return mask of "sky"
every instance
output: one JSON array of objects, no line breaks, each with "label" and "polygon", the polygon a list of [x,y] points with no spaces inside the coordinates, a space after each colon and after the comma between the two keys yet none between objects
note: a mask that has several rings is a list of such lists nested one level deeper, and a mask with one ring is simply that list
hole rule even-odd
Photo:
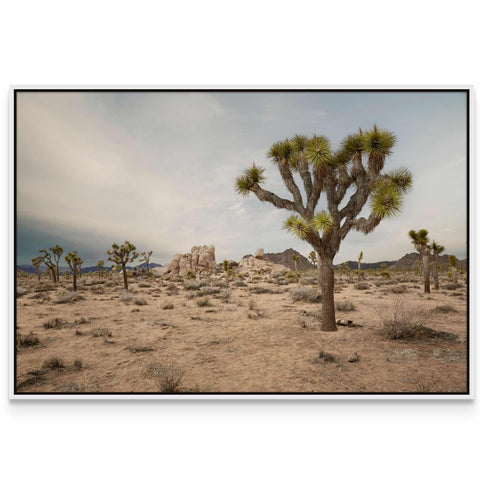
[{"label": "sky", "polygon": [[[290,199],[275,165],[265,155],[273,143],[296,134],[326,135],[335,149],[346,135],[377,126],[394,132],[397,138],[393,154],[387,159],[385,171],[403,166],[410,168],[414,178],[413,189],[406,195],[401,215],[385,220],[369,235],[351,231],[342,243],[334,263],[355,260],[363,250],[363,262],[394,260],[414,250],[407,235],[409,230],[428,229],[431,238],[446,247],[446,253],[465,259],[467,235],[467,196],[466,93],[397,92],[233,92],[18,92],[17,97],[17,264],[29,264],[41,249],[60,244],[66,252],[76,250],[88,267],[108,258],[107,251],[113,243],[128,240],[136,245],[139,252],[153,250],[152,262],[167,264],[175,253],[188,253],[193,245],[215,244],[217,262],[227,259],[238,260],[262,247],[267,252],[279,252],[291,247],[307,256],[312,248],[283,229],[283,223],[290,213],[261,202],[253,194],[245,199],[234,191],[235,178],[254,162],[266,168],[265,188]],[[369,215],[368,203],[361,214]],[[322,200],[316,210],[326,208]]]}]

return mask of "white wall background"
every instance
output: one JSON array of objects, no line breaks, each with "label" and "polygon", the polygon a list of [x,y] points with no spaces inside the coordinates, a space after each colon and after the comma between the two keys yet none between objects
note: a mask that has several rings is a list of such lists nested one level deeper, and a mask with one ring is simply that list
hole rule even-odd
[{"label": "white wall background", "polygon": [[[480,89],[478,54],[479,37],[473,1],[405,1],[397,4],[368,0],[361,2],[258,1],[226,2],[90,1],[78,3],[47,0],[39,2],[17,0],[3,3],[0,11],[1,93],[2,196],[3,252],[7,251],[7,102],[9,85],[253,85],[446,85],[473,84]],[[479,406],[474,402],[379,402],[375,401],[253,402],[11,402],[7,400],[7,330],[8,274],[5,261],[0,287],[2,298],[2,380],[0,384],[0,468],[7,478],[63,479],[122,478],[290,478],[421,479],[472,478],[478,469]]]}]

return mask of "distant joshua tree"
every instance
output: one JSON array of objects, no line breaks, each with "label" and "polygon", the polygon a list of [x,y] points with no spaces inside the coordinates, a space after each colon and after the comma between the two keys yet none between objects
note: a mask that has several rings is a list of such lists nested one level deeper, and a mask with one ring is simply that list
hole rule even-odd
[{"label": "distant joshua tree", "polygon": [[72,273],[73,277],[73,290],[77,292],[77,277],[81,271],[81,265],[83,264],[83,260],[78,256],[76,250],[66,255],[65,260],[68,264]]},{"label": "distant joshua tree", "polygon": [[[332,152],[328,139],[322,136],[305,137],[301,135],[273,144],[268,155],[277,166],[283,181],[293,200],[282,198],[260,186],[265,180],[264,169],[254,164],[236,179],[236,191],[244,196],[254,193],[260,201],[271,203],[277,208],[295,212],[284,223],[285,228],[311,245],[318,255],[318,267],[321,278],[322,304],[322,317],[321,330],[326,331],[337,331],[335,316],[333,260],[342,242],[352,228],[367,234],[374,230],[383,219],[400,213],[403,195],[412,185],[412,175],[406,168],[387,173],[381,173],[387,157],[391,155],[395,140],[393,133],[374,127],[370,130],[348,136],[336,152]],[[328,210],[315,211],[323,191],[325,196]],[[369,198],[371,212],[368,218],[358,217]],[[301,177],[305,193],[304,198],[294,178],[295,171]],[[344,201],[346,195],[353,188],[353,192],[348,201]]]},{"label": "distant joshua tree", "polygon": [[48,249],[52,252],[55,263],[55,267],[56,277],[58,282],[60,281],[59,262],[61,257],[63,253],[63,248],[57,245]]},{"label": "distant joshua tree", "polygon": [[434,284],[434,288],[435,290],[439,290],[438,266],[438,258],[440,254],[444,252],[445,248],[445,247],[439,244],[438,244],[434,241],[433,240],[431,244],[431,248],[433,255],[432,269],[432,273]]},{"label": "distant joshua tree", "polygon": [[44,249],[39,250],[39,252],[44,255],[40,257],[47,268],[47,270],[50,274],[54,283],[56,283],[57,282],[56,271],[54,263],[52,261],[51,255]]},{"label": "distant joshua tree", "polygon": [[311,251],[308,257],[309,260],[313,267],[316,267],[317,265],[317,256],[315,251]]},{"label": "distant joshua tree", "polygon": [[149,266],[150,262],[150,258],[153,252],[154,251],[150,251],[148,252],[142,252],[141,255],[146,265],[146,269],[147,275],[148,277],[150,274]]},{"label": "distant joshua tree", "polygon": [[229,261],[225,259],[222,264],[225,275],[225,281],[228,286],[229,280],[229,275],[231,271],[231,267]]},{"label": "distant joshua tree", "polygon": [[34,257],[31,262],[36,271],[39,283],[41,280],[41,274],[40,267],[43,261],[41,257]]},{"label": "distant joshua tree", "polygon": [[298,265],[299,255],[295,254],[292,254],[292,258],[294,263],[295,269],[296,282],[298,283],[299,276],[298,275]]},{"label": "distant joshua tree", "polygon": [[421,229],[417,232],[414,230],[409,231],[409,235],[415,248],[420,255],[422,260],[422,266],[424,285],[424,293],[431,293],[430,288],[430,268],[429,264],[430,258],[430,245],[428,245],[429,240],[428,237],[428,231],[424,229]]},{"label": "distant joshua tree", "polygon": [[121,268],[123,272],[124,286],[125,290],[128,290],[128,285],[126,265],[132,262],[137,258],[139,254],[135,251],[136,247],[128,241],[125,241],[123,245],[119,246],[118,244],[114,243],[112,245],[112,249],[108,250],[109,257],[108,260],[114,262],[118,271]]},{"label": "distant joshua tree", "polygon": [[455,286],[458,282],[457,269],[457,259],[454,255],[450,255],[449,258],[450,272],[449,272]]},{"label": "distant joshua tree", "polygon": [[99,260],[96,265],[96,266],[98,273],[99,277],[102,278],[103,276],[104,266],[104,262],[103,260]]},{"label": "distant joshua tree", "polygon": [[363,251],[361,251],[358,258],[358,275],[360,278],[361,266],[361,262],[363,258]]}]

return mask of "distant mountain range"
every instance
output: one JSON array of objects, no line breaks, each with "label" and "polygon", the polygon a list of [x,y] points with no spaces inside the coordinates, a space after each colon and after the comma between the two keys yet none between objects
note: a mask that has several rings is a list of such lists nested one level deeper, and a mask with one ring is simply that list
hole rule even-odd
[{"label": "distant mountain range", "polygon": [[[32,274],[36,274],[35,268],[31,265],[17,265],[17,270],[20,270],[24,272]],[[96,266],[88,266],[90,267],[85,267],[81,269],[81,273],[95,272],[98,270]],[[146,263],[143,263],[133,267],[131,266],[126,266],[127,270],[135,270],[133,269],[140,270],[146,268]],[[59,267],[60,273],[69,272],[71,270],[67,267]],[[149,268],[162,267],[163,265],[155,263],[150,263]],[[43,272],[47,269],[43,264],[39,269]],[[110,268],[105,268],[104,266],[104,270],[110,270]]]}]

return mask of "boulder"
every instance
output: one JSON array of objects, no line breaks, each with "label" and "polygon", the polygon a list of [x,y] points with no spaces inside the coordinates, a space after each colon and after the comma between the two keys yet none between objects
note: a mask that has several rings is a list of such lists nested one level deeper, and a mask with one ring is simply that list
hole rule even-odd
[{"label": "boulder", "polygon": [[263,248],[259,248],[254,254],[254,257],[258,259],[263,259],[264,257],[264,250]]},{"label": "boulder", "polygon": [[203,245],[205,246],[192,246],[190,253],[180,254],[175,254],[171,261],[166,267],[165,273],[172,274],[186,275],[189,270],[196,274],[215,273],[216,268],[215,257],[215,248],[213,245],[209,246]]}]

